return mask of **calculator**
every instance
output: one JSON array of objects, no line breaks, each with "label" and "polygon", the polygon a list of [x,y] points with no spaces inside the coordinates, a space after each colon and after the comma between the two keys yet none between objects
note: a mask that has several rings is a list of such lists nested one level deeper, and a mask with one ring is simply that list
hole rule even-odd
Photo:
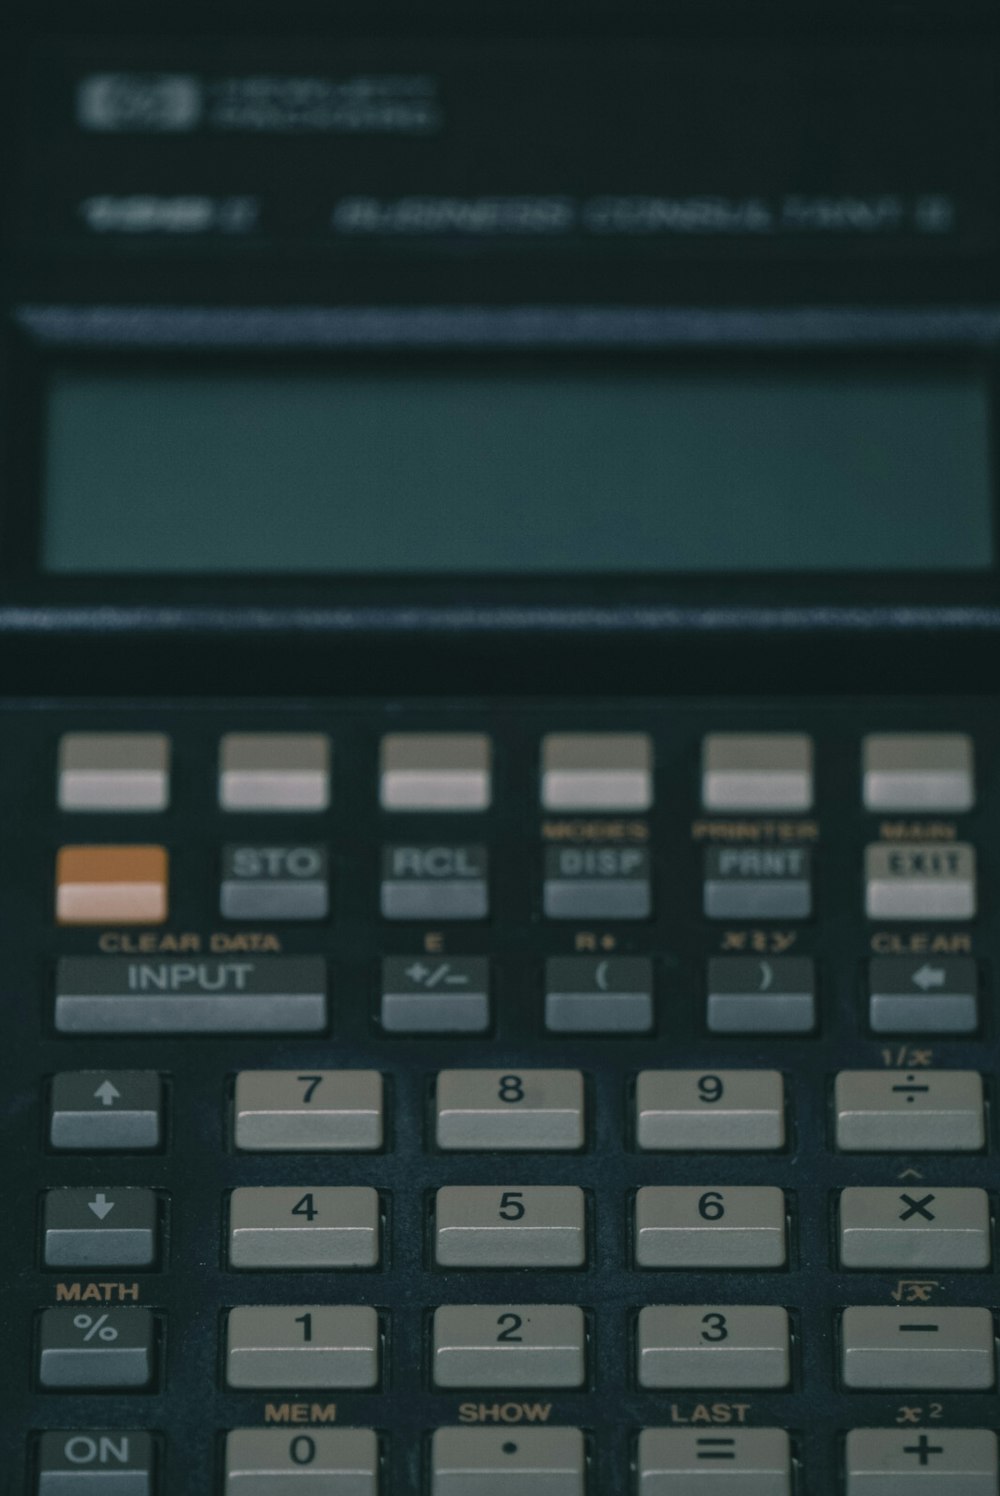
[{"label": "calculator", "polygon": [[8,1341],[5,1490],[84,1496],[194,1491],[239,1496],[382,1493],[695,1496],[893,1496],[906,1490],[981,1496],[996,1489],[994,1026],[990,974],[989,838],[996,714],[970,700],[921,703],[628,701],[344,702],[8,706],[7,824],[24,860],[6,887],[9,915],[3,1084],[9,1209],[3,1249]]},{"label": "calculator", "polygon": [[404,0],[8,0],[0,15],[0,1328],[0,1496],[1000,1496],[997,1235],[1000,493],[1000,24],[994,0],[900,0],[900,4],[611,0],[428,0],[417,20]]}]

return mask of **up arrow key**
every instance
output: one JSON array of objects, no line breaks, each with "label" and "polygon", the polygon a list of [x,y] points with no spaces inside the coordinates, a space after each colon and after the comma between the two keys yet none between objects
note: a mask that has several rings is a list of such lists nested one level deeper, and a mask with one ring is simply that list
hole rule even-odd
[{"label": "up arrow key", "polygon": [[115,1207],[114,1202],[108,1201],[106,1196],[103,1192],[96,1195],[93,1201],[88,1202],[89,1208],[99,1220],[104,1220],[111,1212]]},{"label": "up arrow key", "polygon": [[97,1089],[94,1093],[95,1098],[100,1099],[102,1103],[105,1107],[111,1107],[121,1094],[115,1087],[110,1080],[106,1080]]},{"label": "up arrow key", "polygon": [[943,967],[934,967],[926,963],[912,975],[912,983],[918,986],[925,992],[935,988],[944,988],[947,973]]}]

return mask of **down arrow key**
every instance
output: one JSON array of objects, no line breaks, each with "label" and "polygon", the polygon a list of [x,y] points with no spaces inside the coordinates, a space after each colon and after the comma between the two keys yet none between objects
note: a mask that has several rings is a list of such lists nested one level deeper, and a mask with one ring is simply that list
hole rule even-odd
[{"label": "down arrow key", "polygon": [[124,1187],[109,1190],[79,1189],[54,1189],[46,1192],[44,1204],[44,1253],[46,1266],[52,1267],[86,1269],[111,1268],[148,1268],[155,1265],[158,1245],[159,1202],[154,1190],[143,1188]]}]

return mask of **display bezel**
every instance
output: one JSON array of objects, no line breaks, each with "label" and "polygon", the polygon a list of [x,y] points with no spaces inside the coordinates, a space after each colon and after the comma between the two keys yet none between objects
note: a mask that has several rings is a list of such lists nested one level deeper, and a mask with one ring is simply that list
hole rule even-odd
[{"label": "display bezel", "polygon": [[[682,341],[676,336],[648,337],[621,335],[597,348],[591,327],[587,343],[576,349],[552,338],[542,318],[535,323],[538,335],[527,348],[523,335],[507,340],[417,340],[384,336],[348,347],[332,336],[320,347],[314,335],[296,346],[287,324],[272,346],[232,347],[232,336],[203,336],[201,346],[165,338],[156,319],[132,338],[112,340],[96,322],[97,337],[38,336],[38,317],[23,319],[9,340],[10,418],[5,442],[8,498],[0,518],[0,583],[5,595],[34,596],[55,604],[132,599],[138,591],[147,603],[239,605],[247,596],[278,609],[308,601],[355,608],[496,608],[498,627],[505,609],[587,607],[607,609],[792,606],[823,604],[828,607],[985,605],[1000,602],[1000,384],[996,345],[942,329],[936,338],[879,338],[865,343],[813,334],[789,338],[787,322],[775,321],[772,339],[751,336]],[[873,367],[910,369],[957,363],[981,373],[990,390],[994,554],[992,567],[983,570],[871,572],[685,572],[485,574],[405,573],[88,573],[45,572],[42,562],[42,504],[46,387],[53,369],[132,372],[214,368],[231,373],[251,369],[311,371],[385,367],[402,358],[467,367],[471,361],[573,361],[702,367],[723,360],[727,368],[805,362],[811,367],[850,368],[861,354]]]}]

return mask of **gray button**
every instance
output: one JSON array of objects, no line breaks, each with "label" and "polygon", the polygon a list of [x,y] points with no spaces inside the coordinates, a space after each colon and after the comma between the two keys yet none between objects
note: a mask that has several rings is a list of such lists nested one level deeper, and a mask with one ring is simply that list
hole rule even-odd
[{"label": "gray button", "polygon": [[230,1310],[227,1324],[226,1377],[229,1387],[248,1389],[368,1389],[377,1385],[379,1377],[379,1325],[377,1311],[367,1306],[284,1305],[274,1306],[244,1306]]},{"label": "gray button", "polygon": [[922,1491],[928,1496],[998,1496],[997,1436],[990,1430],[934,1427],[927,1429],[862,1429],[850,1431],[846,1440],[847,1496],[918,1496]]},{"label": "gray button", "polygon": [[977,909],[976,851],[969,843],[872,843],[865,852],[866,914],[872,920],[919,920],[940,921],[973,919]]},{"label": "gray button", "polygon": [[638,1323],[638,1377],[641,1387],[653,1389],[688,1389],[779,1388],[787,1386],[790,1375],[790,1342],[787,1310],[779,1307],[689,1305],[681,1306],[649,1306],[641,1310]]},{"label": "gray button", "polygon": [[120,1151],[156,1149],[161,1145],[163,1134],[163,1085],[157,1071],[94,1071],[64,1072],[53,1077],[50,1106],[50,1143],[54,1148],[79,1151]]},{"label": "gray button", "polygon": [[434,1385],[445,1388],[473,1387],[514,1389],[527,1388],[577,1388],[585,1381],[585,1320],[581,1309],[571,1305],[515,1305],[494,1304],[443,1306],[434,1315]]},{"label": "gray button", "polygon": [[812,914],[812,865],[810,848],[795,846],[722,846],[705,849],[704,915],[713,919],[806,919]]},{"label": "gray button", "polygon": [[253,845],[230,843],[223,848],[220,911],[224,918],[236,920],[322,920],[329,913],[329,880],[327,851],[323,845]]},{"label": "gray button", "polygon": [[379,1454],[377,1437],[373,1430],[358,1428],[281,1430],[247,1428],[230,1431],[226,1443],[225,1496],[379,1496]]},{"label": "gray button", "polygon": [[781,1267],[786,1261],[786,1215],[783,1191],[771,1186],[678,1187],[652,1186],[638,1190],[635,1208],[635,1264],[645,1268],[690,1268]]},{"label": "gray button", "polygon": [[809,811],[813,803],[813,743],[808,736],[792,733],[749,734],[744,733],[717,733],[705,737],[702,752],[702,800],[707,811],[757,813],[762,812],[789,813]]},{"label": "gray button", "polygon": [[789,956],[760,958],[727,956],[709,959],[708,966],[707,1024],[710,1031],[718,1033],[801,1033],[810,1031],[817,1025],[815,964],[810,958]]},{"label": "gray button", "polygon": [[643,733],[570,733],[548,735],[543,740],[542,757],[541,801],[545,809],[550,811],[643,812],[653,804],[653,752],[651,739]]},{"label": "gray button", "polygon": [[310,733],[232,733],[223,737],[220,746],[219,801],[224,810],[261,812],[300,811],[315,812],[326,810],[330,801],[330,743],[326,735]]},{"label": "gray button", "polygon": [[594,918],[634,920],[649,919],[652,910],[650,853],[647,847],[630,843],[598,845],[557,844],[546,848],[543,901],[547,918],[576,920]]},{"label": "gray button", "polygon": [[966,957],[925,958],[881,957],[869,962],[869,1019],[872,1029],[879,1033],[972,1033],[978,1026],[978,982],[976,960]]},{"label": "gray button", "polygon": [[447,1186],[436,1191],[436,1259],[438,1266],[484,1268],[578,1268],[586,1261],[586,1213],[584,1192],[576,1186]]},{"label": "gray button", "polygon": [[575,1428],[519,1428],[506,1430],[455,1428],[440,1429],[434,1434],[432,1448],[432,1496],[584,1496],[586,1463],[583,1433]]},{"label": "gray button", "polygon": [[836,1078],[837,1147],[845,1151],[913,1152],[932,1151],[956,1152],[981,1150],[986,1143],[982,1079],[977,1072],[944,1070],[890,1071],[843,1071]]},{"label": "gray button", "polygon": [[792,1468],[790,1444],[786,1431],[778,1429],[707,1429],[703,1430],[645,1429],[639,1440],[639,1496],[792,1496]]},{"label": "gray button", "polygon": [[931,1305],[915,1309],[856,1307],[845,1309],[842,1320],[843,1379],[848,1387],[861,1390],[987,1390],[995,1385],[994,1323],[991,1312],[984,1308],[941,1308]]},{"label": "gray button", "polygon": [[607,1033],[647,1032],[654,1026],[652,961],[643,957],[600,957],[574,956],[553,958],[546,962],[546,994],[545,1015],[546,1027],[550,1032]]},{"label": "gray button", "polygon": [[253,1269],[298,1268],[321,1269],[371,1268],[378,1264],[380,1248],[380,1215],[377,1191],[366,1187],[244,1187],[233,1190],[230,1201],[229,1258],[231,1267]]},{"label": "gray button", "polygon": [[987,1193],[980,1189],[949,1188],[932,1189],[920,1184],[903,1188],[847,1188],[840,1196],[840,1253],[842,1266],[853,1268],[922,1268],[983,1270],[990,1265],[990,1217]]},{"label": "gray button", "polygon": [[327,1024],[326,962],[320,957],[251,957],[174,959],[84,956],[63,958],[57,963],[55,1025],[60,1033],[115,1034],[321,1032]]},{"label": "gray button", "polygon": [[380,798],[383,808],[393,811],[479,811],[487,809],[491,802],[491,741],[486,735],[472,733],[400,733],[386,735],[381,741]]},{"label": "gray button", "polygon": [[137,1431],[89,1429],[43,1433],[39,1442],[37,1496],[154,1496],[154,1445],[149,1433]]},{"label": "gray button", "polygon": [[437,1079],[436,1116],[436,1140],[439,1148],[451,1150],[577,1150],[584,1144],[584,1090],[582,1073],[572,1070],[468,1070],[442,1070]]},{"label": "gray button", "polygon": [[143,1388],[149,1385],[153,1377],[155,1323],[152,1314],[144,1308],[105,1309],[95,1306],[85,1310],[75,1307],[47,1308],[41,1315],[39,1377],[42,1387],[86,1390],[112,1388]]},{"label": "gray button", "polygon": [[236,1148],[247,1151],[371,1151],[381,1148],[383,1140],[383,1082],[380,1072],[363,1070],[319,1070],[309,1071],[241,1071],[236,1078],[234,1102],[234,1131]]},{"label": "gray button", "polygon": [[58,801],[60,810],[74,812],[119,811],[161,812],[168,807],[170,791],[170,739],[160,733],[68,733],[60,739],[58,765]]},{"label": "gray button", "polygon": [[382,965],[381,1024],[386,1031],[396,1033],[484,1032],[490,1024],[490,968],[488,959],[479,957],[435,957],[421,955],[384,958]]},{"label": "gray button", "polygon": [[154,1191],[138,1188],[110,1189],[62,1189],[47,1191],[44,1202],[44,1261],[50,1267],[97,1268],[126,1267],[142,1268],[153,1266],[157,1255],[157,1200]]},{"label": "gray button", "polygon": [[384,918],[392,920],[484,920],[489,914],[488,851],[483,845],[391,845],[382,850],[381,912]]},{"label": "gray button", "polygon": [[636,1098],[637,1143],[640,1149],[668,1151],[771,1151],[785,1146],[784,1085],[780,1072],[763,1070],[667,1071],[642,1071],[637,1079]]},{"label": "gray button", "polygon": [[957,813],[971,810],[975,797],[972,739],[965,735],[940,733],[925,734],[895,733],[865,737],[863,748],[863,796],[866,809],[882,812]]}]

